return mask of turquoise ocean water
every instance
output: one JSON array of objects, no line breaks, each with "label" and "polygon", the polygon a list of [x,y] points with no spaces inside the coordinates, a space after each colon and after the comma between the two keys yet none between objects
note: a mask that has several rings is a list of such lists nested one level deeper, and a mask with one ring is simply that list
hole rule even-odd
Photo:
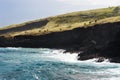
[{"label": "turquoise ocean water", "polygon": [[96,64],[95,59],[93,59],[85,61],[78,61],[77,59],[77,55],[76,53],[72,54],[68,53],[64,54],[63,51],[64,50],[47,49],[43,49],[41,48],[37,49],[29,48],[0,48],[0,80],[120,80],[120,64],[112,63],[108,62],[107,60],[101,63],[97,63]]}]

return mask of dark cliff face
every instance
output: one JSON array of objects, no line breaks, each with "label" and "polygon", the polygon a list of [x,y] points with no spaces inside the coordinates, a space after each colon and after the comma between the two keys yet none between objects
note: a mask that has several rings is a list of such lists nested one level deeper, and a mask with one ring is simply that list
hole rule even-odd
[{"label": "dark cliff face", "polygon": [[120,37],[119,39],[120,33],[120,22],[115,22],[117,23],[111,23],[95,25],[96,26],[85,28],[77,28],[72,30],[61,32],[52,33],[44,35],[36,36],[26,35],[22,35],[16,36],[13,38],[8,38],[0,37],[0,46],[3,47],[30,47],[34,48],[38,47],[45,48],[58,48],[67,49],[69,51],[81,51],[84,53],[79,54],[80,58],[78,59],[83,60],[84,60],[96,57],[102,57],[111,58],[111,61],[116,61],[114,59],[112,60],[112,56],[113,57],[116,59],[120,58],[119,52],[120,46]]},{"label": "dark cliff face", "polygon": [[120,31],[119,31],[116,36],[112,42],[108,44],[106,48],[102,48],[104,49],[102,50],[100,55],[105,57],[110,58],[111,62],[119,62],[120,64]]}]

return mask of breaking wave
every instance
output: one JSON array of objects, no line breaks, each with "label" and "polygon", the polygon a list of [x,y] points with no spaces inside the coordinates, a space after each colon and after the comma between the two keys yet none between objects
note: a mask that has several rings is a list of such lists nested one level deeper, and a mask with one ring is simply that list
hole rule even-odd
[{"label": "breaking wave", "polygon": [[105,61],[101,63],[97,63],[96,60],[97,60],[96,58],[84,61],[78,61],[77,59],[77,55],[79,54],[75,53],[71,54],[72,53],[64,53],[64,50],[49,49],[43,48],[36,49],[30,48],[14,48],[8,47],[10,48],[0,48],[0,80],[119,80],[120,78],[120,64],[114,63],[110,63],[109,60],[106,59]]}]

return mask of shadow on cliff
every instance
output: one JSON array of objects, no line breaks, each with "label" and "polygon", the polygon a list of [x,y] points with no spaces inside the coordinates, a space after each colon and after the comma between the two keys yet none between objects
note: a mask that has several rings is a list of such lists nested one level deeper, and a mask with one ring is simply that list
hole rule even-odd
[{"label": "shadow on cliff", "polygon": [[0,30],[0,34],[4,34],[12,32],[18,32],[22,31],[29,30],[37,28],[39,28],[46,25],[49,21],[46,19],[47,20],[42,20],[37,22],[33,22],[31,25],[31,23],[27,23],[23,25],[19,25],[18,27],[9,28],[4,30]]}]

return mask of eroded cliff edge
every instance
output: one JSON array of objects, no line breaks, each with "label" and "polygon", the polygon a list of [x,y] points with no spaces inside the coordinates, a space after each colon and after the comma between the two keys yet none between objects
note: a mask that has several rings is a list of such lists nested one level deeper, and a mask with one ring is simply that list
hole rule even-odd
[{"label": "eroded cliff edge", "polygon": [[56,48],[65,49],[70,52],[77,52],[82,51],[82,53],[78,55],[80,60],[84,60],[88,59],[101,57],[108,58],[109,58],[111,62],[120,62],[120,28],[120,22],[116,22],[112,23],[98,24],[90,27],[84,28],[86,27],[76,28],[72,30],[64,31],[60,32],[56,32],[48,34],[42,35],[38,35],[34,36],[30,35],[20,35],[10,38],[6,38],[3,36],[0,37],[0,47],[23,47],[40,48]]}]

